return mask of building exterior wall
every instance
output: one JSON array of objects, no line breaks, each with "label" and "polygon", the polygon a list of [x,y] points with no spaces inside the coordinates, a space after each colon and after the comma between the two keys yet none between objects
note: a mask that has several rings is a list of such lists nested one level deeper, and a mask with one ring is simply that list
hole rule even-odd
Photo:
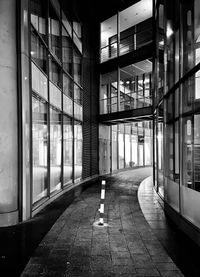
[{"label": "building exterior wall", "polygon": [[17,69],[16,46],[16,0],[4,0],[0,2],[0,9],[1,13],[0,18],[0,62],[0,132],[0,225],[16,223],[18,219],[18,132],[17,109]]},{"label": "building exterior wall", "polygon": [[40,210],[62,194],[79,186],[82,182],[98,176],[98,91],[99,87],[97,70],[98,60],[98,38],[99,27],[97,23],[91,25],[89,21],[84,21],[81,16],[82,11],[71,1],[67,7],[65,1],[9,0],[0,2],[1,12],[0,21],[2,27],[0,33],[0,49],[3,54],[0,58],[1,81],[0,88],[1,99],[0,104],[1,109],[0,130],[1,134],[0,153],[0,226],[12,225],[31,218]]},{"label": "building exterior wall", "polygon": [[194,240],[191,229],[200,231],[200,215],[199,211],[200,195],[200,183],[199,135],[200,131],[199,108],[199,93],[200,47],[199,43],[200,33],[199,25],[200,11],[200,1],[188,1],[181,0],[179,1],[156,1],[156,48],[155,71],[155,96],[154,100],[155,106],[155,127],[154,131],[155,143],[155,186],[157,191],[171,209],[176,212],[176,215],[188,222],[188,226],[184,225],[183,229],[190,234]]}]

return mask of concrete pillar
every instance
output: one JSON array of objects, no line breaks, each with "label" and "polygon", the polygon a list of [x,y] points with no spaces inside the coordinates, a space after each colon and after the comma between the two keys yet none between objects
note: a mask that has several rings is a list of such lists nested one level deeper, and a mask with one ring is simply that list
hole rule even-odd
[{"label": "concrete pillar", "polygon": [[18,127],[17,104],[17,68],[16,45],[16,0],[1,0],[0,3],[0,77],[0,226],[10,225],[18,222]]}]

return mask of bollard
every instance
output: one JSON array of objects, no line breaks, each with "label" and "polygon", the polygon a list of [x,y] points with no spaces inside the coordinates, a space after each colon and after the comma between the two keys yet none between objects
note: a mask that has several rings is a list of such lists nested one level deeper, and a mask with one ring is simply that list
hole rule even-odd
[{"label": "bollard", "polygon": [[105,191],[105,187],[106,183],[105,180],[102,180],[101,187],[101,193],[100,206],[100,210],[99,208],[100,214],[100,220],[98,225],[103,226],[104,224],[104,218],[103,220],[104,212],[104,207]]}]

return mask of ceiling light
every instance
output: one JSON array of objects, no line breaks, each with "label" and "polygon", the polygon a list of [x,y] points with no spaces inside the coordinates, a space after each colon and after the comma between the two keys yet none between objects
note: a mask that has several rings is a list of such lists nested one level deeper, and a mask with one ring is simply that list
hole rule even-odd
[{"label": "ceiling light", "polygon": [[168,23],[167,28],[167,32],[166,33],[168,39],[173,33],[173,31],[170,25]]}]

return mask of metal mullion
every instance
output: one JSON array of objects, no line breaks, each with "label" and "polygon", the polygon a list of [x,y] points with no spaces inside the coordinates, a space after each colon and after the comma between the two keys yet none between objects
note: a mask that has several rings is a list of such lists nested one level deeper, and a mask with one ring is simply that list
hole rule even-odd
[{"label": "metal mullion", "polygon": [[143,123],[143,166],[145,166],[145,133],[144,120]]},{"label": "metal mullion", "polygon": [[117,70],[117,101],[118,99],[117,104],[117,111],[120,111],[120,69],[118,65]]},{"label": "metal mullion", "polygon": [[[74,165],[75,159],[75,130],[74,121],[75,123],[74,114],[74,84],[75,86],[74,81],[74,51],[75,53],[74,48],[74,42],[72,45],[72,72],[73,86],[72,91],[73,89],[72,101],[73,105],[72,106],[72,181],[74,184],[75,178],[74,179],[75,175],[75,163]],[[72,42],[73,40],[74,33],[73,28],[73,23],[72,25]]]},{"label": "metal mullion", "polygon": [[123,134],[124,142],[124,169],[126,164],[125,161],[125,157],[126,159],[125,154],[125,124],[123,124],[124,129],[123,127],[123,132],[124,136]]},{"label": "metal mullion", "polygon": [[[30,217],[32,217],[33,203],[33,133],[32,129],[33,125],[32,116],[32,74],[31,67],[32,69],[31,60],[30,58],[29,67],[29,90],[30,88],[29,98],[30,104],[29,102],[30,112],[30,129],[29,133],[30,137],[30,147],[29,151],[30,157],[30,208]],[[30,3],[28,3],[28,27],[30,31],[28,33],[29,56],[31,57],[31,27],[30,8]]]},{"label": "metal mullion", "polygon": [[[47,55],[47,92],[48,101],[47,106],[47,197],[50,198],[50,161],[50,76],[50,61],[48,53]],[[49,41],[50,37],[49,28],[49,1],[47,1],[47,34],[48,50],[46,51],[49,51]]]},{"label": "metal mullion", "polygon": [[120,53],[120,16],[118,11],[117,13],[117,57],[119,57]]},{"label": "metal mullion", "polygon": [[119,169],[119,125],[117,125],[117,169]]},{"label": "metal mullion", "polygon": [[112,124],[110,127],[110,174],[112,171],[112,153],[113,155],[112,150],[112,143],[113,145],[112,136]]}]

